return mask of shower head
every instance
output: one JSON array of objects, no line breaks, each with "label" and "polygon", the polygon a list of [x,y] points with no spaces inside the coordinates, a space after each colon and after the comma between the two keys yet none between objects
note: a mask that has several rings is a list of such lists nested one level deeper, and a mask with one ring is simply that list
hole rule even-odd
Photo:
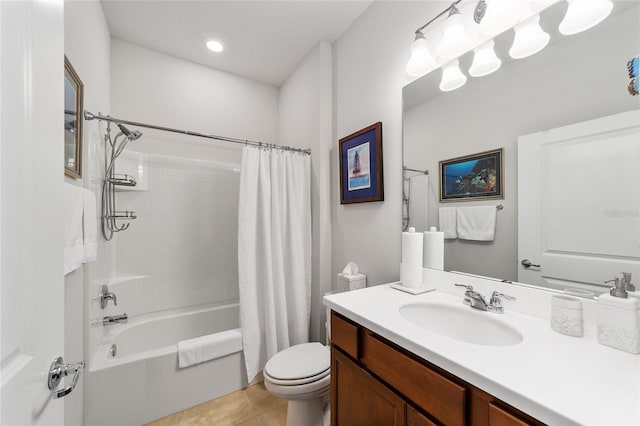
[{"label": "shower head", "polygon": [[119,123],[117,123],[117,125],[122,133],[126,136],[125,137],[131,141],[139,139],[142,135],[141,131],[135,130],[133,132],[128,129],[123,125]]},{"label": "shower head", "polygon": [[128,137],[129,136],[131,132],[123,125],[119,123],[117,123],[117,125],[122,133],[126,136]]}]

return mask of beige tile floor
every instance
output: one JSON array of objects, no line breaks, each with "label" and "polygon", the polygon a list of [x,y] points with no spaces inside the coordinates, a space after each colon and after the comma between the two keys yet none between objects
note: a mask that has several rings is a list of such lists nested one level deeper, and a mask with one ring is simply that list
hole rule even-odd
[{"label": "beige tile floor", "polygon": [[190,426],[195,425],[202,426],[206,425],[227,426],[284,426],[286,422],[287,401],[273,396],[266,390],[263,383],[259,383],[216,399],[168,416],[147,424],[146,426]]}]

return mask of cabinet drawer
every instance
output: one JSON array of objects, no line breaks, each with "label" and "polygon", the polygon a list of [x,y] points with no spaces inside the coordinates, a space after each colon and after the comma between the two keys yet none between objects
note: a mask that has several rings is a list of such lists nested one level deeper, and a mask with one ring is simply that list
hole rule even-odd
[{"label": "cabinet drawer", "polygon": [[337,346],[345,352],[355,359],[358,359],[359,351],[358,353],[359,339],[359,328],[353,324],[332,311],[331,314],[331,344]]},{"label": "cabinet drawer", "polygon": [[370,371],[378,376],[416,405],[422,408],[440,422],[449,425],[461,425],[466,424],[466,404],[467,392],[466,388],[448,379],[425,365],[397,350],[370,333],[363,333],[361,362]]},{"label": "cabinet drawer", "polygon": [[491,402],[489,405],[489,425],[494,426],[528,426],[532,424],[525,421],[504,410]]},{"label": "cabinet drawer", "polygon": [[425,416],[420,413],[411,406],[407,406],[407,426],[438,426]]}]

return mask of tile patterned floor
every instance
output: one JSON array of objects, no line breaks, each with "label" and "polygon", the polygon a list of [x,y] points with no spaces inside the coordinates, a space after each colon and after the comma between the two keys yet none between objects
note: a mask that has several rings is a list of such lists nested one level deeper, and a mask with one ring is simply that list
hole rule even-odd
[{"label": "tile patterned floor", "polygon": [[263,383],[259,383],[216,399],[168,416],[147,424],[146,426],[203,426],[207,425],[224,426],[284,426],[286,422],[287,401],[273,396],[266,390]]}]

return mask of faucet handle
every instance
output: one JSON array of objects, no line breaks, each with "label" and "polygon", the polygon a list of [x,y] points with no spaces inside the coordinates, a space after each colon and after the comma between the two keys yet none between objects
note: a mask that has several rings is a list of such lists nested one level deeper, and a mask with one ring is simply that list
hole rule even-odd
[{"label": "faucet handle", "polygon": [[490,299],[489,307],[491,311],[499,313],[503,313],[504,311],[501,298],[505,298],[507,300],[512,301],[516,300],[516,297],[512,296],[496,291],[494,291]]},{"label": "faucet handle", "polygon": [[467,291],[472,291],[474,290],[473,286],[469,285],[454,283],[454,286],[464,287]]}]

